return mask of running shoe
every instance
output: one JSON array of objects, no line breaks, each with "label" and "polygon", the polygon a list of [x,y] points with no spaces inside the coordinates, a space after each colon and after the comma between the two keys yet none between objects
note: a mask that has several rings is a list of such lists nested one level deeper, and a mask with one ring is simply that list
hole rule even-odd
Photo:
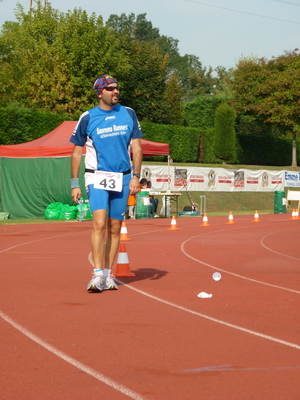
[{"label": "running shoe", "polygon": [[94,292],[98,292],[104,290],[104,280],[103,276],[98,274],[94,274],[91,280],[88,284],[87,287],[87,291]]},{"label": "running shoe", "polygon": [[114,276],[112,275],[108,275],[105,281],[104,280],[103,290],[117,290],[118,288],[117,284],[115,283]]}]

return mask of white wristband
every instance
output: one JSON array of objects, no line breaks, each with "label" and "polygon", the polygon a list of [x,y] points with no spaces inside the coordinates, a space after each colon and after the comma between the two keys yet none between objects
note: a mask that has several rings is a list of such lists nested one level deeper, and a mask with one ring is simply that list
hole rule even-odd
[{"label": "white wristband", "polygon": [[71,178],[71,189],[78,188],[80,187],[79,180],[79,178]]}]

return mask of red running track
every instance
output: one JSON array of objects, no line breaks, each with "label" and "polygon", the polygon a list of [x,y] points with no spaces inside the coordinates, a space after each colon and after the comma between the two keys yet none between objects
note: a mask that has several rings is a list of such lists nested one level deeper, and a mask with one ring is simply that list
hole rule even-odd
[{"label": "red running track", "polygon": [[[209,227],[201,226],[202,219],[198,217],[180,218],[176,219],[178,231],[169,230],[170,219],[125,221],[130,240],[125,243],[131,270],[137,276],[120,278],[119,290],[93,294],[86,292],[86,285],[90,278],[92,269],[88,261],[91,222],[69,222],[27,225],[0,225],[1,319],[1,399],[42,400],[128,399],[143,400],[211,400],[300,400],[300,252],[299,248],[300,220],[293,221],[288,214],[260,215],[260,222],[254,223],[251,216],[234,216],[235,224],[227,225],[227,217],[209,217]],[[197,296],[200,291],[212,294],[212,298],[202,299]],[[212,274],[217,271],[223,275],[219,282],[212,280]]]}]

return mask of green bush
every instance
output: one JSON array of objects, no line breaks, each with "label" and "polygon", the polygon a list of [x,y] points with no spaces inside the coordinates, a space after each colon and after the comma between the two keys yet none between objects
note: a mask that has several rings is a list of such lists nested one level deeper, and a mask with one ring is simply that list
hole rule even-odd
[{"label": "green bush", "polygon": [[202,156],[200,162],[209,164],[210,163],[217,163],[218,161],[215,155],[214,150],[214,128],[209,128],[211,129],[207,129],[202,132],[202,149],[203,147]]},{"label": "green bush", "polygon": [[25,143],[39,138],[49,133],[64,121],[70,119],[68,116],[60,114],[55,114],[48,112],[38,112],[34,110],[24,108],[15,103],[4,108],[0,108],[0,144],[5,145],[11,145]]},{"label": "green bush", "polygon": [[236,114],[234,109],[229,106],[227,102],[222,102],[217,108],[215,112],[214,131],[215,131],[214,140],[214,151],[215,155],[223,161],[233,163],[237,163],[236,152],[236,143],[235,122]]}]

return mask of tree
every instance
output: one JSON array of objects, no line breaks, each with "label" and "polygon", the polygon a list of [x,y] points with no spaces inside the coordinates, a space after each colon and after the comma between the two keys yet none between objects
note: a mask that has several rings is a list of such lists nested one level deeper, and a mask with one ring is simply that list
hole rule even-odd
[{"label": "tree", "polygon": [[183,98],[185,102],[194,100],[198,96],[206,95],[210,95],[214,92],[215,79],[212,74],[213,74],[213,70],[210,66],[207,70],[207,68],[203,67],[198,57],[191,55],[187,54],[183,56],[176,55],[172,61],[172,70],[177,73],[180,78],[182,84],[184,88]]},{"label": "tree", "polygon": [[232,75],[232,86],[235,99],[233,104],[239,114],[249,115],[255,120],[262,121],[267,124],[271,124],[292,135],[292,166],[297,166],[296,142],[297,136],[300,130],[300,116],[299,112],[300,100],[300,52],[296,49],[291,52],[286,52],[280,56],[267,61],[265,58],[240,60]]},{"label": "tree", "polygon": [[[140,120],[168,124],[176,124],[182,121],[182,113],[180,118],[178,112],[181,106],[181,100],[179,87],[176,82],[172,92],[171,100],[166,94],[170,94],[169,80],[176,81],[170,76],[168,67],[170,61],[168,53],[168,45],[174,44],[171,39],[169,40],[164,37],[160,37],[158,29],[153,27],[151,22],[146,20],[146,14],[141,14],[136,16],[132,13],[128,16],[121,14],[120,18],[116,15],[111,15],[106,24],[121,36],[122,46],[128,54],[132,67],[128,73],[122,76],[122,81],[124,88],[121,98],[122,104],[130,106],[134,108]],[[160,46],[164,46],[164,52]],[[173,114],[176,109],[176,116]]]},{"label": "tree", "polygon": [[234,95],[233,97],[232,86],[230,80],[233,70],[231,67],[228,71],[223,67],[220,66],[215,69],[216,76],[217,75],[214,80],[214,86],[212,92],[215,95],[222,97],[226,100],[233,99]]},{"label": "tree", "polygon": [[127,16],[124,12],[119,16],[115,15],[117,14],[112,14],[107,21],[108,26],[118,33],[122,36],[127,36],[134,40],[145,41],[154,45],[154,41],[160,37],[159,30],[158,28],[154,28],[151,22],[146,20],[146,13],[140,14],[136,16],[133,12]]},{"label": "tree", "polygon": [[176,73],[173,73],[167,81],[165,94],[166,108],[168,110],[168,114],[169,120],[165,123],[172,125],[183,126],[184,121],[183,112],[183,107],[182,98],[183,88],[178,76]]},{"label": "tree", "polygon": [[121,94],[121,103],[127,106],[134,108],[140,120],[149,121],[159,123],[165,123],[168,118],[168,112],[165,106],[166,74],[166,70],[168,62],[168,58],[161,55],[158,48],[145,41],[140,41],[136,40],[130,41],[124,37],[123,46],[129,56],[131,64],[129,71],[121,75],[122,84],[124,89]]},{"label": "tree", "polygon": [[[19,4],[17,13],[18,23],[4,25],[0,41],[0,85],[2,91],[0,105],[4,105],[12,101],[18,101],[26,107],[59,113],[67,113],[76,118],[84,111],[96,105],[96,98],[92,89],[94,79],[100,74],[109,73],[115,77],[124,89],[121,93],[121,103],[136,109],[138,116],[142,120],[165,123],[171,119],[166,106],[165,89],[166,91],[168,57],[161,54],[155,40],[159,32],[145,18],[143,14],[135,19],[133,14],[127,19],[122,15],[119,29],[113,29],[110,25],[104,26],[102,18],[95,15],[88,16],[86,12],[79,9],[63,14],[49,6],[45,8],[40,5],[26,15]],[[115,18],[115,24],[119,19]]]},{"label": "tree", "polygon": [[90,16],[80,9],[63,13],[52,8],[49,4],[45,8],[40,3],[26,14],[20,4],[17,5],[16,15],[18,23],[7,22],[3,25],[0,36],[0,106],[17,102],[25,107],[59,113],[67,113],[75,119],[83,112],[97,103],[91,85],[98,74],[109,73],[116,77],[124,89],[121,96],[121,104],[135,108],[140,119],[167,124],[172,123],[181,124],[182,99],[192,99],[201,93],[210,96],[216,86],[211,67],[206,71],[197,57],[190,55],[180,56],[178,49],[178,40],[160,34],[158,28],[153,27],[152,23],[146,19],[146,14],[122,16],[112,15],[104,26],[103,19],[94,13]]},{"label": "tree", "polygon": [[214,142],[213,144],[216,157],[220,159],[224,162],[236,162],[236,143],[235,122],[236,114],[234,109],[229,106],[227,102],[223,102],[223,103],[219,105],[215,112],[214,133]]},{"label": "tree", "polygon": [[61,113],[78,114],[94,105],[96,99],[92,89],[93,80],[100,74],[106,72],[114,75],[124,74],[131,68],[128,56],[121,46],[121,41],[111,29],[103,26],[102,18],[95,15],[88,16],[86,12],[79,9],[65,14],[53,9],[49,5],[43,8],[39,2],[39,6],[25,14],[21,5],[18,5],[16,14],[18,22],[4,24],[0,38],[0,72],[1,102],[2,106],[12,101],[20,101],[25,107]]}]

